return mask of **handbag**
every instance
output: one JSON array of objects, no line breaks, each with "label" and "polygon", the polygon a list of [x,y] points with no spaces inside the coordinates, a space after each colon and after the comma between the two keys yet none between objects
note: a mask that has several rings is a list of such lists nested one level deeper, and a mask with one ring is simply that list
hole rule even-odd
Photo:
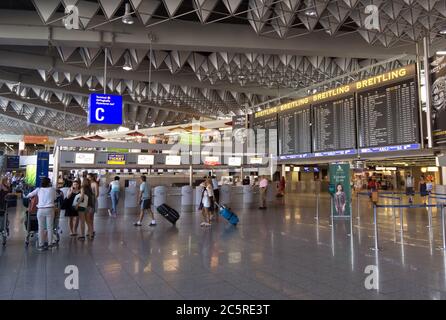
[{"label": "handbag", "polygon": [[81,194],[79,193],[74,199],[73,203],[73,207],[79,206],[77,207],[85,209],[88,207],[88,196],[86,195],[83,196],[83,201],[81,201]]}]

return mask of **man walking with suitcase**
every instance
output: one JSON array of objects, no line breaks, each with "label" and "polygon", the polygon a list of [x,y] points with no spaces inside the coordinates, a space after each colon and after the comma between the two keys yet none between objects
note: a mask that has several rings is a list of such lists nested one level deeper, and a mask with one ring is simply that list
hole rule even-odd
[{"label": "man walking with suitcase", "polygon": [[134,222],[134,226],[138,227],[142,226],[142,222],[144,217],[145,211],[150,211],[152,219],[152,220],[149,226],[154,227],[152,226],[156,226],[156,223],[153,211],[151,209],[151,188],[148,182],[147,181],[147,177],[144,175],[140,176],[141,182],[139,190],[139,195],[138,197],[140,201],[140,214],[139,219],[135,224]]}]

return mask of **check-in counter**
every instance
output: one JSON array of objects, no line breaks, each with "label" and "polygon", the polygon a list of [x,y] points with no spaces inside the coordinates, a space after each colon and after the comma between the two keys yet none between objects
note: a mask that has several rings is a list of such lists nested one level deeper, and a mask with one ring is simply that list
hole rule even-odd
[{"label": "check-in counter", "polygon": [[138,189],[136,185],[136,184],[132,185],[131,185],[125,188],[124,195],[124,207],[127,209],[140,207],[138,205]]},{"label": "check-in counter", "polygon": [[163,186],[158,186],[154,188],[153,195],[153,204],[155,208],[167,203],[167,187]]},{"label": "check-in counter", "polygon": [[108,195],[108,187],[102,186],[99,187],[98,205],[98,209],[107,209],[111,208],[111,199]]},{"label": "check-in counter", "polygon": [[231,192],[231,202],[230,206],[235,208],[236,207],[240,208],[245,206],[243,205],[244,197],[244,186],[233,186]]},{"label": "check-in counter", "polygon": [[182,201],[181,203],[182,197],[182,188],[178,187],[168,187],[167,190],[166,198],[166,202],[165,203],[171,207],[177,210],[181,210],[182,206]]},{"label": "check-in counter", "polygon": [[244,185],[243,188],[243,202],[246,206],[246,204],[251,204],[255,202],[254,193],[254,188],[250,185]]},{"label": "check-in counter", "polygon": [[220,205],[223,205],[230,206],[232,201],[231,196],[232,185],[222,185],[220,188]]},{"label": "check-in counter", "polygon": [[182,211],[191,211],[193,210],[194,202],[194,191],[193,187],[189,186],[183,186],[181,189],[181,207]]},{"label": "check-in counter", "polygon": [[194,203],[196,208],[198,208],[200,204],[204,188],[203,186],[197,186],[194,191],[194,197],[195,201]]}]

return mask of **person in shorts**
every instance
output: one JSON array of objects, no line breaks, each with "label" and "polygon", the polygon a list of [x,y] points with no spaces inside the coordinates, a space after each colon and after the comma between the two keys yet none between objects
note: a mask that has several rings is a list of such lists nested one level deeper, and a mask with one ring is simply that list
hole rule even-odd
[{"label": "person in shorts", "polygon": [[140,208],[140,213],[139,220],[133,224],[137,227],[142,226],[142,222],[144,217],[145,211],[150,211],[152,219],[152,220],[149,226],[156,226],[156,223],[153,211],[151,209],[151,188],[148,182],[147,181],[147,177],[143,175],[144,176],[140,176],[141,182],[139,190]]}]

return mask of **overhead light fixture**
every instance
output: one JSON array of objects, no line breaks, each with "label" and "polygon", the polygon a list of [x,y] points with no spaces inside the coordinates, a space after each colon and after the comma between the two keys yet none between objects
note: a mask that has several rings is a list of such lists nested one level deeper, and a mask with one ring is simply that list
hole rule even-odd
[{"label": "overhead light fixture", "polygon": [[442,35],[446,35],[446,26],[445,26],[441,28],[438,33]]},{"label": "overhead light fixture", "polygon": [[314,9],[308,9],[305,11],[305,15],[311,17],[316,17],[317,15],[317,11]]},{"label": "overhead light fixture", "polygon": [[439,50],[441,51],[437,51],[436,54],[437,55],[446,55],[446,50]]},{"label": "overhead light fixture", "polygon": [[130,7],[130,3],[126,3],[125,8],[125,13],[123,17],[122,16],[122,21],[124,24],[128,24],[130,25],[134,23],[134,20],[131,14]]},{"label": "overhead light fixture", "polygon": [[130,59],[130,57],[127,53],[125,56],[125,62],[123,66],[123,68],[125,71],[129,71],[133,70],[133,69]]}]

